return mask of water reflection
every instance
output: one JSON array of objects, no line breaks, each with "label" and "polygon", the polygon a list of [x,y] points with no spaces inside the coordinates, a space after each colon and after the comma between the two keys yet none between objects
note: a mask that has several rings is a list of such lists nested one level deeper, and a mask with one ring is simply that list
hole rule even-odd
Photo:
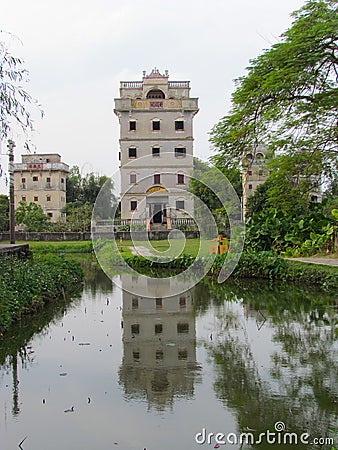
[{"label": "water reflection", "polygon": [[[175,397],[192,398],[194,394],[194,384],[200,381],[199,366],[196,360],[196,329],[192,293],[187,292],[171,297],[166,296],[171,283],[168,278],[168,286],[158,286],[155,279],[149,286],[149,280],[143,279],[124,273],[121,277],[122,286],[124,290],[122,296],[123,358],[119,373],[119,382],[124,387],[125,396],[129,399],[146,399],[149,408],[160,410],[173,407]],[[139,291],[140,283],[148,283],[148,293],[155,295],[154,297],[142,297],[129,293]]]},{"label": "water reflection", "polygon": [[68,310],[73,307],[79,300],[79,296],[82,291],[83,286],[79,284],[77,294],[71,299],[60,299],[47,305],[38,313],[28,317],[23,317],[19,323],[14,324],[8,332],[1,338],[0,353],[0,368],[12,374],[12,413],[14,417],[20,414],[20,404],[19,387],[20,383],[19,374],[19,369],[28,369],[34,362],[35,354],[30,343],[35,336],[46,336],[50,328],[61,318],[66,315]]},{"label": "water reflection", "polygon": [[[240,432],[253,430],[256,435],[267,430],[274,430],[274,424],[281,420],[287,425],[287,429],[300,435],[306,432],[313,437],[328,437],[336,422],[337,377],[337,356],[335,342],[334,326],[337,316],[330,297],[326,294],[315,294],[310,290],[305,289],[301,290],[291,286],[281,294],[282,287],[271,287],[258,283],[253,291],[248,282],[239,285],[223,286],[221,289],[211,285],[212,299],[217,305],[215,328],[216,342],[207,345],[209,354],[213,358],[216,371],[214,387],[217,396],[227,408],[231,408],[236,414]],[[218,302],[221,296],[236,299],[236,302]],[[300,444],[296,448],[318,448]],[[291,445],[284,448],[295,448]]]},{"label": "water reflection", "polygon": [[[229,281],[222,286],[206,279],[191,291],[167,298],[170,284],[158,286],[155,282],[125,274],[119,276],[126,291],[120,293],[94,264],[87,267],[85,287],[81,299],[51,305],[41,313],[19,323],[2,339],[0,347],[0,443],[5,448],[15,448],[25,435],[29,435],[23,448],[38,450],[112,448],[117,441],[123,450],[202,448],[193,441],[196,433],[204,427],[213,432],[237,433],[252,430],[255,434],[274,429],[275,422],[284,421],[289,431],[299,434],[307,432],[314,437],[329,436],[336,423],[337,363],[334,329],[337,317],[332,294],[323,294],[295,285],[270,286],[265,283]],[[149,297],[128,293],[137,291],[145,281]],[[317,449],[314,445],[300,445],[296,448]],[[274,446],[261,444],[257,448],[267,450]],[[63,413],[73,405],[74,413]],[[241,448],[256,448],[249,445]]]}]

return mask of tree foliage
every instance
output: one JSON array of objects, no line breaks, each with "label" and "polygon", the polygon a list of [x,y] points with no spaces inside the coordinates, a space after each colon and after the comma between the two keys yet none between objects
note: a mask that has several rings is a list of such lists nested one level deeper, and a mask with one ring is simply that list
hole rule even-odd
[{"label": "tree foliage", "polygon": [[88,203],[93,205],[102,187],[110,178],[104,175],[99,175],[92,172],[88,173],[82,177],[79,167],[75,165],[71,167],[70,172],[67,178],[66,184],[67,200],[68,203],[77,202],[80,204]]},{"label": "tree foliage", "polygon": [[[228,222],[227,213],[231,212],[232,206],[235,206],[230,204],[233,196],[229,195],[229,202],[223,204],[217,194],[224,192],[227,188],[224,184],[224,177],[226,177],[240,198],[242,194],[242,188],[241,175],[239,169],[231,168],[232,169],[227,168],[211,166],[207,163],[202,161],[197,158],[194,158],[194,169],[193,176],[190,180],[189,187],[190,192],[191,192],[203,202],[207,207],[214,217],[218,227],[219,231],[224,231],[228,226]],[[198,213],[199,204],[195,204],[195,214],[198,218]],[[210,179],[215,190],[210,189]]]},{"label": "tree foliage", "polygon": [[306,214],[314,201],[312,197],[316,197],[320,194],[321,172],[321,166],[320,157],[318,160],[318,168],[315,167],[315,157],[309,158],[308,154],[302,152],[293,156],[285,155],[278,156],[268,162],[268,165],[270,174],[264,183],[258,186],[254,194],[248,197],[246,212],[246,217],[251,217],[253,213],[259,213],[267,210],[276,209],[295,215]]},{"label": "tree foliage", "polygon": [[[40,111],[41,115],[44,115],[36,100],[22,87],[22,83],[28,82],[28,72],[22,59],[12,56],[6,43],[3,38],[0,42],[0,141],[8,139],[11,135],[15,127],[19,127],[26,137],[25,148],[29,151],[28,133],[33,130],[33,121],[30,110],[30,105],[36,105]],[[4,38],[4,32],[0,32]]]},{"label": "tree foliage", "polygon": [[328,0],[308,0],[302,8],[292,14],[294,20],[292,25],[281,37],[280,41],[251,61],[247,75],[236,80],[237,87],[232,96],[232,109],[211,131],[211,141],[219,152],[213,159],[227,166],[238,166],[244,153],[249,149],[255,151],[259,143],[265,142],[271,150],[281,149],[285,154],[293,155],[306,152],[314,159],[314,172],[318,171],[318,159],[323,173],[332,178],[337,171],[337,142],[338,138],[337,123],[338,91],[337,85],[338,77],[338,25],[337,2]]},{"label": "tree foliage", "polygon": [[0,194],[0,231],[8,231],[9,229],[9,200],[7,195]]},{"label": "tree foliage", "polygon": [[91,222],[93,209],[93,205],[88,203],[82,204],[74,202],[74,203],[68,203],[65,209],[66,215],[66,223],[57,225],[59,226],[55,228],[64,231],[85,232],[89,232],[91,228]]},{"label": "tree foliage", "polygon": [[30,232],[35,232],[48,231],[49,228],[50,218],[45,215],[42,210],[41,206],[33,202],[28,203],[24,201],[20,201],[19,205],[15,212],[15,219],[17,224],[21,224],[25,226],[25,231]]},{"label": "tree foliage", "polygon": [[99,175],[92,172],[82,175],[78,166],[74,165],[70,170],[66,183],[67,204],[63,210],[66,214],[66,223],[61,223],[53,224],[53,230],[58,231],[90,232],[91,222],[93,210],[98,194],[100,193],[100,204],[96,206],[96,216],[102,219],[110,219],[112,216],[113,205],[117,202],[113,192],[113,185],[111,179],[104,175]]}]

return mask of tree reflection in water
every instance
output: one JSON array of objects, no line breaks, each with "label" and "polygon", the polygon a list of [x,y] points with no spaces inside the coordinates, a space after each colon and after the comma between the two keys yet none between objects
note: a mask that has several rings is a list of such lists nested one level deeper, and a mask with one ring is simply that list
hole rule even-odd
[{"label": "tree reflection in water", "polygon": [[[123,292],[122,330],[114,331],[117,342],[112,340],[113,330],[107,318],[121,311],[108,297],[113,290],[109,279],[94,267],[89,266],[84,294],[88,293],[88,303],[94,306],[90,313],[80,316],[73,322],[86,337],[88,324],[93,331],[90,348],[62,342],[62,348],[73,361],[86,350],[93,352],[87,363],[96,368],[85,379],[84,386],[91,385],[91,379],[99,391],[101,387],[101,376],[108,369],[103,364],[103,352],[93,353],[96,343],[107,352],[109,364],[111,358],[116,357],[114,370],[118,371],[119,395],[122,391],[128,408],[133,404],[144,404],[157,415],[159,410],[163,417],[174,408],[174,402],[191,403],[192,415],[184,425],[191,434],[197,417],[213,422],[214,418],[209,413],[215,406],[214,396],[200,384],[204,373],[207,386],[211,377],[217,398],[224,406],[225,418],[230,410],[238,425],[237,433],[252,429],[256,433],[274,430],[275,421],[284,421],[289,431],[299,434],[307,432],[313,437],[328,436],[335,423],[336,371],[336,358],[334,352],[334,336],[335,312],[332,294],[322,294],[303,287],[279,285],[270,286],[262,282],[238,282],[229,280],[221,286],[206,279],[190,292],[167,298],[156,292],[156,282],[150,287],[153,297],[145,298]],[[34,335],[51,338],[54,323],[61,327],[62,318],[79,304],[76,298],[70,303],[62,301],[23,321],[15,327],[3,338],[0,348],[0,363],[4,377],[10,385],[9,373],[12,379],[12,413],[16,421],[21,420],[29,408],[20,407],[20,389],[24,388],[17,381],[24,376],[21,368],[27,368],[36,361],[32,343]],[[195,417],[191,400],[196,398],[204,407]],[[138,287],[139,277],[132,276],[124,281]],[[120,345],[120,331],[122,335],[122,362],[114,347]],[[260,444],[259,449],[270,449],[274,446]],[[110,403],[107,411],[114,412],[114,405]],[[120,319],[119,315],[114,325],[119,329]],[[80,377],[74,386],[81,386]],[[43,378],[46,372],[37,370]],[[101,316],[105,307],[104,322]],[[36,433],[41,433],[40,423]],[[40,420],[46,417],[41,413]]]},{"label": "tree reflection in water", "polygon": [[[214,361],[216,372],[214,387],[217,397],[236,414],[239,431],[244,432],[251,428],[258,434],[267,430],[275,431],[274,424],[278,421],[284,421],[288,431],[300,434],[307,432],[313,437],[328,437],[336,422],[337,374],[337,360],[334,348],[334,327],[336,319],[335,309],[332,303],[332,296],[293,286],[280,286],[270,287],[261,283],[243,282],[239,284],[230,283],[221,287],[210,284],[210,290],[213,294],[208,298],[218,306],[214,334],[217,338],[207,345],[208,351]],[[265,330],[266,342],[258,337]],[[266,318],[266,322],[261,329],[262,318]],[[262,346],[257,349],[258,340]],[[253,325],[256,321],[255,331]]]}]

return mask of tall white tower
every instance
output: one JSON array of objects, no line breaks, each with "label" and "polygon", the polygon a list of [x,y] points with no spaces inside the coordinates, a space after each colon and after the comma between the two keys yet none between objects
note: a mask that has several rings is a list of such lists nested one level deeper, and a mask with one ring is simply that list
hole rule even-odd
[{"label": "tall white tower", "polygon": [[133,81],[121,82],[120,89],[120,98],[115,99],[115,107],[114,112],[118,116],[120,125],[120,162],[121,184],[121,219],[144,219],[149,226],[154,227],[159,226],[170,228],[169,224],[172,217],[188,217],[193,215],[193,201],[187,190],[189,183],[188,175],[192,173],[193,167],[193,117],[198,111],[198,98],[190,98],[190,90],[189,81],[169,81],[168,70],[163,75],[155,68],[148,76],[144,70],[142,81]]}]

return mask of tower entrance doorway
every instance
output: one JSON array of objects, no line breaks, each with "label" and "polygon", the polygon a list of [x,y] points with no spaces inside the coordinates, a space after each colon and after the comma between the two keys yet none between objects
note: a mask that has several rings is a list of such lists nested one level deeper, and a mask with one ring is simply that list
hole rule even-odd
[{"label": "tower entrance doorway", "polygon": [[152,205],[152,207],[153,211],[152,212],[152,223],[164,223],[166,220],[166,206],[163,204],[156,204]]},{"label": "tower entrance doorway", "polygon": [[160,204],[156,204],[152,207],[154,208],[153,213],[153,223],[162,223],[162,216],[163,214],[162,209],[162,205]]}]

